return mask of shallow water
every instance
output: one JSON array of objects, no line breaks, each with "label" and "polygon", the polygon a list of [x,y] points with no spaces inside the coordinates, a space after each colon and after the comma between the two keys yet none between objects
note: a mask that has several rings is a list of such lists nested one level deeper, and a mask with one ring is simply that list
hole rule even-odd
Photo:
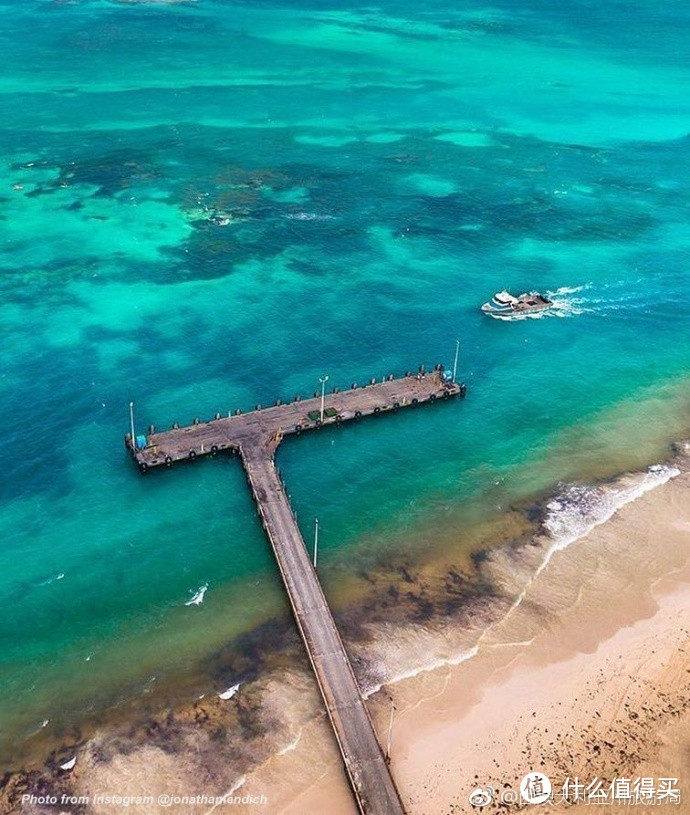
[{"label": "shallow water", "polygon": [[[685,307],[688,254],[688,12],[682,3],[591,4],[499,3],[478,9],[468,4],[410,3],[369,8],[339,3],[222,3],[12,2],[4,1],[0,190],[4,237],[0,283],[2,446],[0,589],[4,611],[0,625],[1,720],[5,754],[16,753],[47,718],[49,729],[194,673],[198,661],[236,634],[287,609],[237,461],[209,461],[141,480],[121,447],[133,398],[139,430],[313,392],[324,372],[339,386],[452,358],[456,337],[461,339],[461,375],[470,385],[467,401],[287,442],[278,456],[307,538],[315,513],[321,521],[321,568],[328,592],[345,572],[365,569],[401,543],[413,552],[417,530],[483,519],[560,481],[601,477],[660,457],[668,439],[687,430],[690,315]],[[479,313],[480,303],[505,288],[557,292],[560,318],[499,322]],[[207,584],[202,603],[186,605]]]}]

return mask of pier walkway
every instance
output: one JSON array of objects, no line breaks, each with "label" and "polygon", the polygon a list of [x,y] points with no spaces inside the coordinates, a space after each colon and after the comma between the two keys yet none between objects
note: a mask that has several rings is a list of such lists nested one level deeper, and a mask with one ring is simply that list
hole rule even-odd
[{"label": "pier walkway", "polygon": [[404,815],[404,809],[348,658],[274,463],[274,453],[284,435],[300,433],[320,427],[465,395],[465,386],[447,380],[440,365],[432,373],[409,375],[343,391],[308,399],[223,417],[218,414],[210,421],[158,433],[154,430],[135,443],[129,433],[124,441],[143,473],[153,467],[170,466],[175,462],[232,450],[240,455],[261,520],[274,552],[298,628],[310,659],[359,809],[363,815]]},{"label": "pier walkway", "polygon": [[237,451],[244,442],[306,432],[324,426],[342,423],[435,401],[464,395],[466,386],[443,381],[442,371],[436,369],[430,373],[409,375],[399,378],[388,377],[381,382],[325,394],[323,422],[321,418],[321,396],[297,400],[243,413],[239,411],[223,417],[219,412],[212,420],[200,422],[196,419],[191,425],[160,432],[153,430],[146,437],[145,446],[134,449],[129,433],[126,442],[142,472],[154,467],[169,466],[178,461],[191,460],[204,455],[214,455],[223,450]]},{"label": "pier walkway", "polygon": [[379,815],[403,815],[404,809],[391,776],[342,642],[293,515],[270,452],[252,447],[248,455],[241,449],[241,455],[265,529],[274,551],[300,633],[303,639],[361,812]]}]

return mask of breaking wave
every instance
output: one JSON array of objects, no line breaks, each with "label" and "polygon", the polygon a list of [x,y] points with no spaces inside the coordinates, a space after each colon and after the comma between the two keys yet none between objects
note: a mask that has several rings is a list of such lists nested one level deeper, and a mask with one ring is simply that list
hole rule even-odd
[{"label": "breaking wave", "polygon": [[680,474],[678,467],[663,465],[652,465],[646,472],[626,475],[613,485],[593,486],[589,485],[571,484],[564,488],[559,495],[547,504],[548,513],[543,526],[553,541],[537,571],[535,576],[542,572],[555,552],[562,550],[597,526],[607,521],[623,506],[635,500],[648,491],[663,484]]},{"label": "breaking wave", "polygon": [[185,606],[197,605],[198,606],[203,603],[205,594],[208,588],[208,582],[199,588],[193,596],[192,598],[185,602]]},{"label": "breaking wave", "polygon": [[472,647],[472,648],[449,657],[439,658],[430,661],[393,674],[381,679],[373,684],[366,686],[363,690],[363,696],[366,699],[380,691],[382,687],[415,677],[423,673],[430,672],[442,667],[458,665],[476,656],[479,650],[478,644]]},{"label": "breaking wave", "polygon": [[543,523],[546,539],[549,543],[538,566],[513,603],[508,613],[514,611],[522,602],[533,583],[548,565],[554,555],[586,535],[593,529],[609,520],[622,507],[680,474],[680,470],[676,466],[662,465],[652,465],[643,473],[630,473],[617,480],[615,484],[601,485],[570,484],[562,487],[561,492],[547,504],[548,513]]}]

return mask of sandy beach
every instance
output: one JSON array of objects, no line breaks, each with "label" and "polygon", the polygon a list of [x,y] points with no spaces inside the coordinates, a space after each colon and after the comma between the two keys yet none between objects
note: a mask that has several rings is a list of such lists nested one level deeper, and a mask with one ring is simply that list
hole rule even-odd
[{"label": "sandy beach", "polygon": [[[391,767],[410,815],[445,815],[475,811],[467,800],[473,790],[492,788],[489,809],[520,810],[514,802],[522,777],[535,770],[547,774],[557,796],[567,779],[608,787],[614,778],[676,778],[681,804],[665,803],[676,812],[690,812],[684,770],[690,745],[690,474],[681,455],[678,467],[625,476],[592,492],[567,492],[548,503],[542,534],[480,555],[476,578],[493,587],[490,595],[476,598],[458,614],[397,628],[379,619],[367,627],[364,641],[348,642],[382,743],[386,748],[392,703]],[[276,815],[354,815],[356,811],[333,738],[307,667],[297,652],[225,701],[212,694],[181,709],[164,711],[148,722],[101,733],[54,753],[45,767],[4,777],[0,811],[25,813],[70,812],[99,815],[121,809],[102,796],[126,796],[128,813],[228,811],[229,804],[175,802],[175,796],[235,796],[230,811]],[[65,805],[42,805],[36,796],[42,792],[66,801]],[[564,802],[544,803],[540,811],[557,811]],[[73,755],[78,759],[72,770],[58,768]]]},{"label": "sandy beach", "polygon": [[[388,685],[372,698],[379,734],[387,734],[390,694],[396,707],[392,737],[392,768],[409,812],[420,815],[474,812],[467,799],[474,788],[494,787],[497,807],[502,790],[518,791],[521,779],[535,769],[550,777],[557,799],[567,778],[608,790],[613,778],[678,778],[679,806],[672,795],[665,805],[679,812],[690,812],[683,786],[690,734],[690,474],[683,473],[620,508],[611,518],[551,557],[545,568],[529,583],[520,601],[481,634],[476,652],[456,665],[451,654],[446,665]],[[325,812],[352,815],[356,812],[333,757],[313,733],[303,733],[299,747],[251,780],[252,786],[274,789],[282,802],[276,811],[284,815]],[[497,580],[514,581],[517,553],[502,551],[485,564]],[[541,806],[541,812],[562,807],[563,801]],[[584,797],[579,805],[590,806],[593,802]],[[535,550],[533,562],[544,556]],[[633,811],[646,811],[639,803]]]}]

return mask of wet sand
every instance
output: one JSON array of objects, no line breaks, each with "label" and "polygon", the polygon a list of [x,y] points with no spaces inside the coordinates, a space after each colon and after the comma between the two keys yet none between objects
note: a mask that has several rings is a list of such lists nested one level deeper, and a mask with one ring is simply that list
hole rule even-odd
[{"label": "wet sand", "polygon": [[[690,720],[690,474],[686,472],[645,493],[560,551],[548,536],[519,537],[496,550],[480,553],[472,560],[473,573],[462,563],[424,564],[375,581],[366,607],[341,614],[340,623],[360,681],[368,693],[375,726],[385,747],[393,699],[392,768],[410,815],[440,815],[469,812],[468,795],[476,786],[516,789],[525,772],[541,769],[559,789],[567,776],[586,780],[642,775],[679,777],[681,791]],[[316,689],[297,640],[288,634],[281,638],[282,652],[266,660],[257,678],[244,684],[232,699],[222,701],[215,693],[124,726],[104,729],[90,738],[72,737],[41,766],[3,777],[0,811],[30,813],[62,811],[97,815],[121,809],[97,799],[96,795],[151,796],[151,800],[127,805],[130,813],[227,811],[229,805],[160,803],[157,796],[240,796],[229,811],[289,815],[353,815],[356,811]],[[29,794],[82,795],[82,803],[43,807],[21,798]],[[62,772],[59,765],[77,755],[75,769]]]}]

